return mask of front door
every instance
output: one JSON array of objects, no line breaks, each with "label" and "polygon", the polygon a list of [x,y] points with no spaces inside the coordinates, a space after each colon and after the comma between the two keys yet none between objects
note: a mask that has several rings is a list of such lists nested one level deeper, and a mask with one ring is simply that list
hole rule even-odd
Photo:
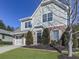
[{"label": "front door", "polygon": [[41,32],[37,32],[37,43],[41,43],[41,39],[42,35]]}]

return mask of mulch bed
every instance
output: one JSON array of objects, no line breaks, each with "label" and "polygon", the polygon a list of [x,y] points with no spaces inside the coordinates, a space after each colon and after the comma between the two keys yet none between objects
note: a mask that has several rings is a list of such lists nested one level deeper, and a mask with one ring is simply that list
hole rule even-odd
[{"label": "mulch bed", "polygon": [[72,57],[68,57],[68,55],[60,55],[59,54],[58,59],[79,59],[79,57],[73,55]]},{"label": "mulch bed", "polygon": [[[50,45],[38,45],[34,46],[22,46],[25,48],[33,48],[40,49],[51,50],[57,50],[53,47],[50,47]],[[57,46],[55,47],[61,50],[63,50],[66,49],[62,46]]]}]

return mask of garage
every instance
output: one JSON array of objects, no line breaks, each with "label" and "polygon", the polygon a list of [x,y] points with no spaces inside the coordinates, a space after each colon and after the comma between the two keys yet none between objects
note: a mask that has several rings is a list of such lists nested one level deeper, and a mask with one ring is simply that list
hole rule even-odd
[{"label": "garage", "polygon": [[25,45],[25,38],[21,36],[18,35],[17,37],[16,35],[13,41],[13,44],[16,45],[21,45],[21,46]]},{"label": "garage", "polygon": [[23,45],[23,44],[22,41],[23,43],[22,39],[15,39],[14,41],[14,45]]}]

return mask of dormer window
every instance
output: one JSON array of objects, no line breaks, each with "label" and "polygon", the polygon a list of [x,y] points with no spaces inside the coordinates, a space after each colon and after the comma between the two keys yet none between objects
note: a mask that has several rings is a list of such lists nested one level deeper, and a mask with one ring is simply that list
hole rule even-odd
[{"label": "dormer window", "polygon": [[44,14],[43,17],[43,22],[52,21],[52,16],[53,18],[52,13],[47,13],[49,14]]},{"label": "dormer window", "polygon": [[31,22],[26,22],[25,24],[25,28],[31,28],[32,26]]}]

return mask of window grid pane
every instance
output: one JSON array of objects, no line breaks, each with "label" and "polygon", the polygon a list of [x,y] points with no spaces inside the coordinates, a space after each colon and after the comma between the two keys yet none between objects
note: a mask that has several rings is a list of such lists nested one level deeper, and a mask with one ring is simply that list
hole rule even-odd
[{"label": "window grid pane", "polygon": [[31,28],[32,26],[31,22],[26,22],[25,24],[25,28]]},{"label": "window grid pane", "polygon": [[28,22],[28,27],[32,27],[32,26],[31,22]]},{"label": "window grid pane", "polygon": [[26,21],[25,26],[26,29],[28,26]]},{"label": "window grid pane", "polygon": [[47,20],[47,14],[44,14],[43,17],[43,22],[46,22]]},{"label": "window grid pane", "polygon": [[52,13],[48,13],[48,21],[52,21]]}]

